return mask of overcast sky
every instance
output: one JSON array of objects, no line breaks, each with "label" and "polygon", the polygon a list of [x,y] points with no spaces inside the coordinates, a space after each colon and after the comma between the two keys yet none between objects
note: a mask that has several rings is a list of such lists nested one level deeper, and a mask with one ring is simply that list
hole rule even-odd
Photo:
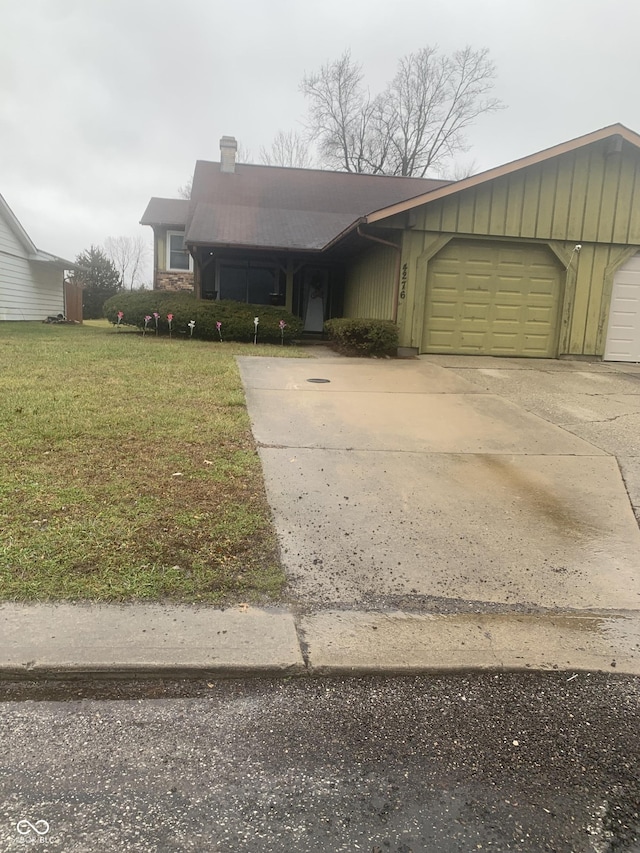
[{"label": "overcast sky", "polygon": [[192,174],[195,159],[219,159],[219,138],[233,134],[258,162],[260,146],[268,146],[278,129],[301,128],[306,104],[298,89],[302,75],[341,55],[347,47],[363,66],[371,90],[378,91],[392,75],[399,58],[426,45],[438,45],[446,54],[466,45],[488,48],[497,68],[496,94],[509,108],[480,120],[470,133],[471,151],[463,159],[483,170],[616,122],[640,132],[640,2],[636,0],[405,0],[395,3],[379,0],[151,0],[0,0],[0,191],[39,249],[71,258],[92,244],[101,244],[107,236],[144,234],[151,248],[151,229],[137,225],[151,195],[173,197]]}]

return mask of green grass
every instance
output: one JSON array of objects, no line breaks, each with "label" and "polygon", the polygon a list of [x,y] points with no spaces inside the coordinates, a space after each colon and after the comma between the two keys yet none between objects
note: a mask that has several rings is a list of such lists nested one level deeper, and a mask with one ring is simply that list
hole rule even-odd
[{"label": "green grass", "polygon": [[279,561],[258,455],[254,446],[235,355],[299,356],[303,353],[292,348],[176,340],[115,330],[105,322],[97,321],[78,326],[59,326],[36,323],[0,323],[0,600],[171,600],[217,603],[273,601],[281,594],[285,579]]}]

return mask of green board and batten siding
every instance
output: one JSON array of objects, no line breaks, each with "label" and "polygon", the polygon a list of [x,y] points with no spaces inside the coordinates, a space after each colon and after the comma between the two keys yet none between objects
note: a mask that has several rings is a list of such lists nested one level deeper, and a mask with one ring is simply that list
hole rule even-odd
[{"label": "green board and batten siding", "polygon": [[344,308],[344,316],[362,318],[387,319],[391,318],[393,307],[393,289],[396,275],[397,253],[393,248],[380,245],[372,245],[372,248],[356,257],[350,264],[347,272],[349,285],[346,290]]},{"label": "green board and batten siding", "polygon": [[[499,243],[514,242],[522,255],[522,269],[526,269],[532,259],[539,258],[539,247],[545,247],[552,266],[556,257],[559,279],[556,290],[555,317],[550,319],[554,341],[550,354],[603,355],[614,271],[640,249],[640,150],[618,136],[585,145],[420,206],[413,211],[411,227],[404,230],[402,263],[405,270],[405,301],[400,303],[401,345],[425,350],[431,296],[427,297],[427,285],[446,257],[451,262],[451,239],[460,248],[466,239],[494,247]],[[375,249],[365,254],[348,272],[346,316],[389,317],[394,279],[393,250]],[[401,214],[384,222],[386,226],[404,223]],[[461,266],[468,266],[466,253],[460,251]],[[583,245],[580,253],[572,253],[576,243]],[[501,286],[494,281],[489,289]],[[533,254],[527,258],[529,245]]]},{"label": "green board and batten siding", "polygon": [[418,208],[416,226],[419,230],[564,241],[614,243],[623,245],[640,244],[640,159],[638,151],[628,143],[624,143],[621,152],[608,151],[609,141],[603,141],[558,156]]}]

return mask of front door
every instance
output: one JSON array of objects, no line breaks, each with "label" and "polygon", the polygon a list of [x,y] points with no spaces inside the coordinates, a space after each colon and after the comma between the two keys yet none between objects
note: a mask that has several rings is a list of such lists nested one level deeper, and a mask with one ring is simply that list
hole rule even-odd
[{"label": "front door", "polygon": [[320,268],[307,268],[304,274],[302,300],[304,332],[323,333],[328,295],[328,270]]}]

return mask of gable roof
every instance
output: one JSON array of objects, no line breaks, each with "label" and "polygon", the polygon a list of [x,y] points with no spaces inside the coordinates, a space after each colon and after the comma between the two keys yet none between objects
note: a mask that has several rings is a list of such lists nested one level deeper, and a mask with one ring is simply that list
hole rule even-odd
[{"label": "gable roof", "polygon": [[18,240],[25,249],[29,260],[49,264],[61,269],[72,269],[76,267],[76,263],[38,249],[35,245],[18,219],[2,195],[0,193],[0,217],[4,219]]},{"label": "gable roof", "polygon": [[383,205],[418,195],[450,182],[423,178],[362,174],[313,169],[247,164],[237,164],[235,173],[221,172],[220,163],[200,160],[196,162],[191,199],[192,203],[214,200],[223,195],[226,202],[248,207],[351,213],[356,211],[362,214],[374,210]]},{"label": "gable roof", "polygon": [[27,233],[15,215],[2,195],[0,193],[0,214],[16,237],[30,255],[37,253],[37,249],[29,237]]},{"label": "gable roof", "polygon": [[191,200],[152,198],[141,220],[141,224],[185,227],[185,244],[303,251],[321,251],[338,245],[360,225],[378,223],[395,215],[482,184],[602,140],[618,137],[640,149],[640,136],[618,123],[456,182],[421,178],[410,178],[247,164],[236,164],[234,172],[222,172],[219,162],[198,160],[195,166]]},{"label": "gable roof", "polygon": [[[218,245],[305,251],[320,251],[354,222],[370,211],[408,199],[445,185],[445,181],[420,178],[409,178],[246,164],[237,164],[234,173],[222,172],[218,162],[197,161],[193,179],[192,195],[186,222],[185,243],[192,245]],[[159,203],[155,209],[160,213],[162,207]]]},{"label": "gable roof", "polygon": [[580,148],[610,138],[619,137],[640,149],[640,135],[617,123],[519,159],[436,189],[421,196],[381,208],[368,214],[365,218],[366,224],[371,224],[422,205],[482,184]]}]

